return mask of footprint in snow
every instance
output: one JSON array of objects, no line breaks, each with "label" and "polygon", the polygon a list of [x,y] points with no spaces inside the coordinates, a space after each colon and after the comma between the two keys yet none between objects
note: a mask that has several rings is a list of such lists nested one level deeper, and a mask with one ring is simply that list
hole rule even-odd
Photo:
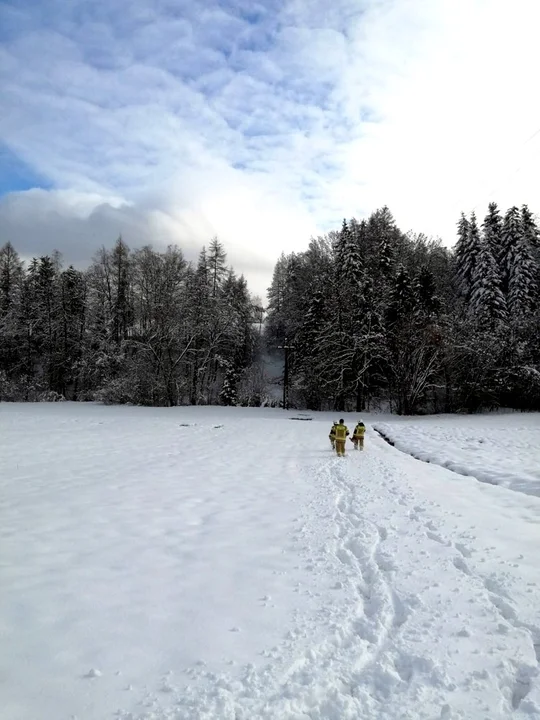
[{"label": "footprint in snow", "polygon": [[451,544],[449,541],[445,541],[441,536],[435,533],[428,530],[427,532],[426,530],[426,536],[430,539],[441,544],[446,546],[450,546]]},{"label": "footprint in snow", "polygon": [[470,558],[472,557],[472,553],[464,544],[460,543],[455,543],[455,547],[458,552],[460,552],[462,556],[466,558]]},{"label": "footprint in snow", "polygon": [[453,563],[456,569],[460,570],[462,572],[467,575],[471,576],[473,574],[472,573],[467,565],[461,556],[460,556],[453,559]]}]

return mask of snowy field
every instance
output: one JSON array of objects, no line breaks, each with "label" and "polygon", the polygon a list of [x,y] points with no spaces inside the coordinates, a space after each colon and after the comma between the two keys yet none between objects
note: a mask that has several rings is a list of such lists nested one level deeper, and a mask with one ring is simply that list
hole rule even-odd
[{"label": "snowy field", "polygon": [[471,476],[480,481],[502,486],[525,493],[540,497],[540,413],[507,413],[501,414],[474,416],[445,416],[408,419],[391,422],[375,422],[374,426],[398,448],[420,459],[437,464],[462,474]]},{"label": "snowy field", "polygon": [[[296,411],[210,408],[146,409],[69,404],[0,405],[0,718],[9,720],[379,720],[540,720],[540,497],[484,483],[417,460],[385,443],[368,424],[365,450],[340,459],[331,455],[327,434],[333,415],[312,414],[312,422],[293,421]],[[516,477],[530,477],[538,446],[522,444],[512,457]],[[409,441],[425,441],[430,422],[401,423]],[[518,416],[530,442],[539,426],[535,417]],[[478,436],[456,420],[457,445]],[[476,427],[485,441],[493,436],[480,422]],[[434,438],[442,421],[432,418]]]}]

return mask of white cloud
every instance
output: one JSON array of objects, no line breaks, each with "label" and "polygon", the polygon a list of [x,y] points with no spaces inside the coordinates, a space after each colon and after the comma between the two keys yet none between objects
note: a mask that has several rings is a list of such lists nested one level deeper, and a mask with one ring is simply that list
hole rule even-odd
[{"label": "white cloud", "polygon": [[45,0],[40,16],[13,10],[2,25],[9,33],[0,51],[1,83],[0,139],[55,189],[9,196],[0,203],[0,230],[28,253],[48,252],[56,245],[70,258],[82,259],[100,244],[112,242],[120,231],[130,244],[179,242],[189,256],[216,233],[227,245],[231,262],[246,273],[257,293],[269,283],[272,264],[280,252],[305,248],[311,234],[338,227],[343,217],[360,216],[388,203],[401,227],[439,235],[451,245],[459,212],[476,208],[481,215],[492,198],[505,207],[517,202],[536,206],[536,171],[540,134],[526,142],[540,126],[540,102],[535,91],[540,52],[536,39],[540,8],[528,0],[515,0],[511,7],[501,0],[293,0],[257,4],[237,1],[206,3],[204,12],[196,14],[193,4],[120,0],[113,4],[72,2],[69,7]]}]

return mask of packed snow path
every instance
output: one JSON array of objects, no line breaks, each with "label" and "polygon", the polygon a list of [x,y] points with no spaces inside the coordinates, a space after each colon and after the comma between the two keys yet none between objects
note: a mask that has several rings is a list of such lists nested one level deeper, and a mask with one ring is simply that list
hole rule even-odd
[{"label": "packed snow path", "polygon": [[349,451],[345,460],[332,456],[327,437],[330,416],[303,423],[289,420],[293,412],[210,409],[152,410],[90,406],[0,406],[0,485],[0,612],[3,651],[0,655],[0,705],[5,720],[105,720],[283,719],[474,720],[540,719],[540,499],[479,483],[403,455],[368,430],[365,453]]}]

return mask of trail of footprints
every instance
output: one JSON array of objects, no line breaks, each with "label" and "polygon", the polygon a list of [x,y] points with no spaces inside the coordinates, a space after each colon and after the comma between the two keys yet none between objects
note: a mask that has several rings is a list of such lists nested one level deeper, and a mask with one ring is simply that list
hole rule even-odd
[{"label": "trail of footprints", "polygon": [[[425,511],[424,507],[417,505],[410,510],[409,517],[412,521],[416,521],[422,527],[426,537],[456,553],[452,560],[454,567],[459,571],[478,582],[484,589],[490,602],[502,618],[513,627],[526,632],[530,639],[536,661],[534,666],[516,663],[511,661],[509,670],[513,675],[511,686],[511,702],[513,710],[518,710],[526,699],[532,688],[534,679],[540,677],[540,627],[521,620],[511,602],[512,598],[502,584],[490,577],[486,578],[472,570],[466,561],[472,557],[472,552],[463,542],[454,542],[440,534],[435,524],[430,520],[425,521],[422,515]],[[402,487],[396,483],[396,479],[386,472],[387,480],[387,488],[395,492],[397,502],[404,507],[412,501],[412,495],[402,492]],[[530,709],[523,707],[526,712]]]},{"label": "trail of footprints", "polygon": [[[540,675],[540,627],[525,622],[520,619],[511,603],[511,598],[507,590],[499,583],[491,577],[486,578],[479,574],[472,571],[465,559],[472,558],[472,552],[467,546],[459,542],[453,542],[436,532],[436,526],[429,521],[424,524],[425,535],[431,540],[454,550],[458,553],[452,560],[454,567],[466,575],[473,578],[481,584],[485,590],[490,601],[504,620],[517,629],[524,630],[529,636],[536,660],[536,666],[512,663],[514,670],[511,701],[513,710],[517,710],[530,692],[534,678]],[[422,522],[419,514],[424,510],[417,506],[410,514],[411,519]]]},{"label": "trail of footprints", "polygon": [[346,477],[338,471],[336,477],[341,487],[343,494],[337,504],[336,519],[339,541],[336,555],[341,562],[354,570],[354,574],[358,579],[356,588],[358,600],[357,614],[351,625],[351,632],[359,639],[367,644],[367,649],[360,654],[353,669],[358,683],[369,682],[367,670],[374,667],[380,662],[383,652],[388,651],[388,656],[393,658],[394,669],[403,682],[410,683],[415,670],[422,670],[420,659],[410,657],[393,646],[393,642],[414,609],[414,599],[401,599],[391,586],[391,573],[397,569],[394,559],[384,551],[382,545],[388,538],[388,531],[384,526],[375,524],[355,508],[356,488],[348,483]]}]

